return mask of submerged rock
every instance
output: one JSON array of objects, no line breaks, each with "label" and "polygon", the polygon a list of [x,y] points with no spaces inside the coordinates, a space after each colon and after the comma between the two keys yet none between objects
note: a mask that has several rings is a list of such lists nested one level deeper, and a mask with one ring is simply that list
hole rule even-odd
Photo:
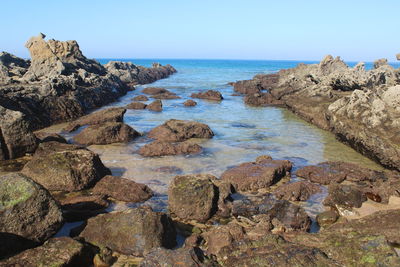
[{"label": "submerged rock", "polygon": [[104,166],[98,155],[89,150],[72,145],[63,144],[56,142],[47,142],[40,145],[38,150],[30,161],[23,168],[22,173],[28,176],[49,190],[62,191],[78,191],[87,188],[91,186],[104,176],[111,173],[109,169]]},{"label": "submerged rock", "polygon": [[193,98],[197,98],[210,100],[219,101],[223,100],[223,98],[220,92],[213,90],[208,90],[208,91],[196,93],[191,94],[192,99]]},{"label": "submerged rock", "polygon": [[325,227],[330,225],[334,223],[338,220],[339,216],[337,212],[332,210],[331,210],[320,213],[316,216],[316,220],[321,227]]},{"label": "submerged rock", "polygon": [[269,157],[260,157],[254,162],[243,163],[226,171],[221,175],[221,179],[230,182],[236,189],[240,191],[255,190],[268,187],[274,184],[289,173],[292,167],[291,161],[286,160],[274,160]]},{"label": "submerged rock", "polygon": [[128,125],[123,123],[117,122],[107,122],[107,123],[92,125],[86,128],[74,137],[73,138],[74,141],[79,144],[88,146],[93,145],[103,145],[115,143],[128,143],[141,134]]},{"label": "submerged rock", "polygon": [[137,95],[139,96],[135,96],[132,100],[137,101],[148,101],[149,99],[147,96],[143,95]]},{"label": "submerged rock", "polygon": [[201,123],[193,121],[187,121],[171,119],[167,121],[163,124],[153,129],[149,132],[148,137],[154,139],[161,141],[174,142],[179,142],[187,140],[191,138],[213,138],[214,134],[208,125]]},{"label": "submerged rock", "polygon": [[160,100],[156,100],[146,106],[146,109],[157,112],[161,112],[163,108],[162,101]]},{"label": "submerged rock", "polygon": [[192,100],[188,100],[184,102],[184,106],[186,107],[190,107],[198,105],[196,104],[198,103]]},{"label": "submerged rock", "polygon": [[108,175],[104,177],[97,183],[93,189],[93,192],[106,195],[120,201],[131,202],[142,202],[152,197],[153,193],[151,189],[144,184],[134,182],[134,181],[125,178]]},{"label": "submerged rock", "polygon": [[142,90],[142,93],[150,95],[154,95],[166,93],[171,93],[171,92],[164,88],[156,87],[147,87]]},{"label": "submerged rock", "polygon": [[59,206],[47,190],[24,175],[18,173],[6,174],[0,177],[0,232],[10,234],[8,237],[3,235],[2,238],[6,239],[1,241],[7,244],[7,239],[15,235],[20,236],[31,241],[40,243],[45,241],[57,232],[61,227],[63,223],[63,217]]},{"label": "submerged rock", "polygon": [[198,144],[188,143],[190,142],[173,143],[161,141],[154,141],[154,142],[147,144],[140,148],[139,154],[145,157],[165,156],[169,155],[192,154],[196,154],[201,152],[202,148]]},{"label": "submerged rock", "polygon": [[147,253],[152,249],[158,247],[172,248],[176,245],[175,236],[175,231],[170,220],[166,214],[154,212],[149,208],[142,208],[130,209],[120,212],[115,212],[99,215],[88,220],[85,228],[80,235],[87,241],[97,246],[103,247],[107,246],[114,251],[127,255],[142,256]]},{"label": "submerged rock", "polygon": [[175,95],[177,94],[168,91],[168,92],[152,95],[151,98],[160,99],[179,99],[182,97]]}]

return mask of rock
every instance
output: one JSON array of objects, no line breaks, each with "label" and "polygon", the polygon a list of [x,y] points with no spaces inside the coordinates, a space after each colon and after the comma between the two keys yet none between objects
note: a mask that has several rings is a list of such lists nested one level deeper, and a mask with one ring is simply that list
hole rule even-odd
[{"label": "rock", "polygon": [[0,262],[0,266],[24,266],[28,267],[45,266],[63,267],[84,266],[90,266],[94,255],[92,249],[88,246],[68,237],[59,237],[57,238],[53,238],[49,240],[44,244],[36,248],[30,249],[8,259]]},{"label": "rock", "polygon": [[357,181],[366,181],[376,179],[376,177],[382,176],[376,171],[361,167],[355,164],[342,162],[324,162],[316,165],[311,166],[307,166],[297,170],[296,175],[311,181],[312,182],[327,185],[331,183],[340,183],[344,181],[344,180],[356,182]]},{"label": "rock", "polygon": [[93,193],[103,194],[111,197],[115,199],[120,201],[131,202],[142,202],[152,197],[153,193],[151,189],[144,184],[137,183],[131,180],[125,178],[107,175],[98,182],[93,189]]},{"label": "rock", "polygon": [[105,195],[96,194],[92,195],[87,195],[81,194],[79,195],[73,195],[64,197],[59,200],[61,207],[63,211],[63,217],[69,222],[82,221],[99,214],[105,212],[105,209],[109,206],[109,202],[106,199]]},{"label": "rock", "polygon": [[147,267],[158,266],[162,267],[177,266],[194,267],[205,266],[216,266],[210,262],[210,260],[205,257],[200,249],[196,248],[180,248],[173,250],[166,249],[162,248],[155,248],[147,254],[142,262],[141,261],[140,267]]},{"label": "rock", "polygon": [[259,94],[263,89],[259,80],[241,80],[243,81],[238,81],[234,83],[234,91],[238,93],[245,94]]},{"label": "rock", "polygon": [[156,100],[154,101],[148,105],[147,104],[146,109],[148,109],[152,111],[159,112],[161,112],[163,107],[162,102],[161,100]]},{"label": "rock", "polygon": [[106,122],[108,123],[92,125],[86,128],[74,137],[73,138],[74,141],[79,144],[88,146],[93,145],[103,145],[115,143],[127,143],[131,141],[141,134],[128,125],[123,123],[117,122]]},{"label": "rock", "polygon": [[66,139],[62,136],[56,133],[38,132],[36,132],[35,135],[39,140],[40,143],[46,142],[50,142],[54,141],[56,142],[63,143],[67,144],[68,143]]},{"label": "rock", "polygon": [[242,240],[234,243],[231,248],[226,248],[219,254],[218,259],[222,266],[297,266],[337,266],[336,262],[328,257],[325,253],[318,249],[295,244],[285,241],[282,237],[275,235],[269,234],[259,239],[254,241],[247,239]]},{"label": "rock", "polygon": [[17,235],[34,242],[42,243],[57,232],[61,227],[63,223],[63,219],[61,211],[57,203],[45,188],[23,175],[18,173],[12,173],[0,177],[0,232]]},{"label": "rock", "polygon": [[101,110],[82,117],[79,119],[75,121],[70,123],[64,130],[68,132],[72,132],[85,125],[93,125],[100,124],[108,122],[123,122],[123,117],[127,109],[123,108],[109,108],[107,109]]},{"label": "rock", "polygon": [[171,93],[171,92],[164,88],[154,87],[147,87],[142,90],[142,93],[150,95],[156,95],[166,93]]},{"label": "rock", "polygon": [[202,150],[201,146],[187,142],[175,143],[166,142],[162,141],[154,141],[154,142],[147,144],[140,148],[139,154],[145,157],[165,156],[169,155],[192,154],[196,154],[201,152]]},{"label": "rock", "polygon": [[145,109],[147,106],[147,104],[139,102],[133,102],[131,103],[126,106],[125,107],[125,108],[130,109],[140,109],[138,110]]},{"label": "rock", "polygon": [[191,94],[192,99],[193,98],[197,98],[210,100],[219,101],[223,100],[223,98],[220,92],[213,90],[208,90],[208,91],[196,93]]},{"label": "rock", "polygon": [[257,190],[262,188],[266,188],[274,184],[284,177],[291,170],[292,166],[291,162],[286,160],[274,160],[270,158],[258,158],[255,162],[251,162],[243,163],[226,171],[221,175],[221,179],[230,182],[236,189],[240,191]]},{"label": "rock", "polygon": [[[176,245],[175,236],[175,231],[170,220],[166,214],[155,212],[148,208],[136,208],[118,212],[113,212],[99,215],[87,221],[87,225],[80,235],[87,241],[97,246],[103,247],[107,246],[114,251],[127,255],[142,256],[147,253],[152,249],[158,247],[172,248]],[[98,229],[102,229],[101,233]]]},{"label": "rock", "polygon": [[[23,168],[22,173],[28,176],[45,187],[47,189],[53,191],[67,191],[65,192],[78,191],[87,188],[91,186],[104,176],[111,173],[109,169],[104,166],[98,155],[89,150],[72,145],[68,145],[55,142],[48,142],[39,145],[39,152],[34,155],[31,161],[28,162]],[[46,144],[51,147],[52,147],[53,151],[44,149]]]},{"label": "rock", "polygon": [[222,249],[227,248],[231,248],[235,241],[243,240],[245,236],[245,233],[243,228],[237,224],[232,223],[225,225],[221,225],[213,227],[208,231],[202,234],[202,236],[206,243],[207,251],[207,255],[219,255]]},{"label": "rock", "polygon": [[24,156],[26,153],[30,153],[34,152],[37,146],[38,140],[31,130],[32,128],[30,123],[26,120],[26,116],[21,112],[8,109],[2,107],[0,102],[0,160],[15,159],[15,158]]},{"label": "rock", "polygon": [[241,216],[251,218],[260,214],[265,214],[269,216],[269,220],[272,224],[275,231],[279,232],[294,231],[308,231],[311,225],[311,220],[303,208],[288,201],[284,200],[277,200],[269,194],[261,197],[249,197],[239,200],[232,201],[232,216]]},{"label": "rock", "polygon": [[15,81],[15,79],[22,78],[22,76],[26,73],[30,63],[28,60],[25,60],[17,57],[9,53],[5,52],[0,52],[0,83],[2,83],[6,84]]},{"label": "rock", "polygon": [[244,98],[245,105],[246,104],[252,106],[258,106],[277,105],[283,105],[283,102],[279,100],[278,100],[269,93],[256,93],[254,94],[247,94]]},{"label": "rock", "polygon": [[400,53],[398,54],[396,54],[396,59],[400,61]]},{"label": "rock", "polygon": [[151,98],[160,99],[178,99],[182,98],[178,96],[174,93],[170,92],[166,92],[164,93],[156,94],[151,96]]},{"label": "rock", "polygon": [[214,134],[208,125],[201,123],[193,121],[187,121],[171,119],[167,121],[163,124],[153,129],[149,132],[148,137],[154,139],[161,141],[174,142],[179,142],[187,140],[191,138],[213,138]]},{"label": "rock", "polygon": [[388,65],[388,60],[383,58],[384,59],[379,59],[375,61],[374,62],[374,68],[377,69],[382,66],[387,65]]},{"label": "rock", "polygon": [[148,101],[149,99],[147,96],[143,95],[137,95],[139,96],[135,96],[132,100],[137,101]]},{"label": "rock", "polygon": [[293,182],[295,183],[286,184],[282,185],[277,188],[273,193],[277,199],[283,199],[291,201],[305,201],[310,198],[310,196],[315,194],[321,192],[321,187],[312,183],[311,183],[304,181]]},{"label": "rock", "polygon": [[200,222],[204,222],[211,218],[218,210],[218,187],[214,185],[213,180],[217,179],[215,176],[203,174],[196,175],[175,176],[169,186],[168,193],[168,197],[169,211],[182,220],[195,220]]},{"label": "rock", "polygon": [[190,107],[198,105],[196,104],[198,103],[192,100],[188,100],[184,102],[184,106],[186,107]]},{"label": "rock", "polygon": [[360,208],[363,202],[367,201],[367,198],[362,191],[355,186],[351,185],[347,185],[331,184],[329,187],[329,196],[325,199],[324,204],[325,205],[333,207],[339,210],[339,212],[344,212],[353,208]]},{"label": "rock", "polygon": [[321,227],[326,227],[334,223],[338,220],[339,216],[336,211],[330,210],[321,213],[317,215],[316,220]]}]

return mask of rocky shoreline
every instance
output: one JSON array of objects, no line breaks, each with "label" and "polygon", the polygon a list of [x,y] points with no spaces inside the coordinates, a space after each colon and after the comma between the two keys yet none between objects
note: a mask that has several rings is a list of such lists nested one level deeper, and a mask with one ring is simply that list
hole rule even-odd
[{"label": "rocky shoreline", "polygon": [[[318,65],[303,65],[271,75],[258,75],[252,80],[233,83],[234,92],[244,96],[245,104],[258,106],[271,105],[285,106],[317,125],[347,139],[357,131],[354,143],[370,142],[363,154],[376,153],[375,159],[393,170],[373,170],[350,163],[331,161],[295,168],[293,160],[273,158],[268,155],[256,157],[251,161],[227,167],[221,175],[183,173],[174,177],[168,187],[168,205],[166,211],[155,211],[144,202],[157,196],[151,188],[128,177],[113,176],[100,157],[85,146],[130,142],[144,135],[151,141],[134,152],[144,157],[154,157],[197,154],[202,151],[201,141],[209,140],[218,135],[208,124],[172,118],[142,134],[123,122],[127,109],[158,113],[163,111],[162,100],[181,99],[179,95],[159,87],[146,87],[131,103],[125,107],[113,107],[86,114],[92,109],[115,100],[136,85],[164,78],[176,71],[173,67],[156,65],[151,68],[138,67],[130,63],[110,62],[104,66],[83,56],[76,42],[44,41],[42,35],[29,40],[27,44],[32,56],[31,62],[1,53],[1,98],[0,106],[2,114],[0,128],[1,160],[33,154],[14,171],[0,176],[0,242],[8,246],[0,246],[0,266],[230,266],[400,266],[399,250],[400,234],[398,223],[400,219],[400,176],[394,147],[381,155],[376,144],[395,145],[396,109],[383,109],[395,105],[399,72],[382,61],[377,62],[374,70],[366,71],[359,65],[350,69],[339,59],[327,57]],[[312,219],[301,204],[322,192],[328,193],[323,204],[327,209]],[[224,98],[218,91],[209,90],[192,94],[192,98],[219,105]],[[60,121],[69,121],[59,134],[33,131]],[[66,222],[80,222],[65,237],[54,237]],[[108,212],[110,207],[119,203],[138,204],[121,211]],[[354,98],[363,94],[370,96],[361,106]],[[197,103],[191,100],[180,103],[186,108],[193,108]],[[365,210],[366,204],[386,207],[371,211]],[[62,133],[73,133],[72,144],[63,137]],[[379,137],[374,136],[382,125],[387,132]],[[355,117],[346,117],[342,109],[353,112]],[[150,97],[156,99],[150,104],[144,104]]]}]

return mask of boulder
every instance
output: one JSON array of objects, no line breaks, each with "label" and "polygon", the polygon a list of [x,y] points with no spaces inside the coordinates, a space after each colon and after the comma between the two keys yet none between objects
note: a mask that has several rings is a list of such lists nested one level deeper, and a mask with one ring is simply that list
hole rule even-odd
[{"label": "boulder", "polygon": [[196,93],[192,93],[191,96],[193,98],[205,99],[210,100],[219,101],[223,100],[223,97],[220,92],[213,90],[208,90],[208,91]]},{"label": "boulder", "polygon": [[5,84],[14,82],[18,79],[22,78],[22,76],[26,73],[30,63],[28,60],[25,60],[17,57],[9,53],[5,52],[0,52],[0,85],[1,83]]},{"label": "boulder", "polygon": [[115,143],[128,143],[141,134],[128,125],[123,123],[117,122],[105,122],[107,123],[92,125],[86,128],[74,137],[73,138],[74,141],[79,144],[88,146],[93,145],[103,145]]},{"label": "boulder", "polygon": [[133,102],[124,107],[127,109],[136,109],[141,110],[146,108],[147,106],[147,104],[139,102]]},{"label": "boulder", "polygon": [[164,88],[154,87],[147,87],[142,90],[142,93],[150,95],[154,95],[166,93],[171,93],[171,92]]},{"label": "boulder", "polygon": [[367,201],[367,198],[364,193],[360,189],[353,185],[335,184],[330,184],[329,187],[329,192],[328,196],[324,201],[324,205],[329,206],[335,208],[340,212],[348,210],[352,210],[352,208],[360,208],[363,202]]},{"label": "boulder", "polygon": [[164,93],[156,94],[151,96],[151,98],[158,99],[178,99],[182,98],[178,96],[174,93],[170,92],[166,92]]},{"label": "boulder", "polygon": [[237,166],[231,168],[226,171],[221,175],[221,179],[230,182],[237,190],[241,191],[256,190],[269,187],[277,182],[282,178],[286,176],[290,171],[292,167],[292,163],[287,160],[273,160],[271,157],[262,157],[257,158],[256,162],[251,162],[243,163]]},{"label": "boulder", "polygon": [[147,144],[140,148],[139,154],[145,157],[165,156],[169,155],[192,154],[196,154],[201,152],[202,150],[201,146],[189,142],[173,143],[162,141],[154,141],[151,143]]},{"label": "boulder", "polygon": [[175,176],[169,185],[168,194],[168,199],[169,211],[180,219],[185,220],[195,220],[200,222],[204,222],[211,218],[218,210],[218,202],[219,194],[218,188],[212,181],[217,179],[214,176],[206,174],[198,174],[196,175],[191,175]]},{"label": "boulder", "polygon": [[149,99],[147,96],[143,95],[137,95],[139,96],[135,96],[132,100],[137,101],[148,101]]},{"label": "boulder", "polygon": [[142,208],[129,209],[121,212],[113,212],[99,215],[88,220],[85,228],[80,235],[88,242],[100,247],[108,247],[112,250],[123,254],[137,256],[142,256],[147,253],[152,249],[158,247],[172,248],[176,245],[175,236],[176,234],[171,222],[167,215],[159,212],[154,212],[149,208],[142,207]]},{"label": "boulder", "polygon": [[241,80],[243,81],[238,81],[234,83],[234,91],[238,93],[245,94],[259,94],[263,89],[259,80]]},{"label": "boulder", "polygon": [[184,102],[184,106],[186,107],[190,107],[198,105],[196,104],[198,103],[192,100],[188,100]]},{"label": "boulder", "polygon": [[29,267],[46,266],[63,267],[86,266],[90,266],[93,261],[94,254],[91,248],[87,245],[68,237],[59,237],[57,238],[53,238],[49,240],[41,246],[27,250],[17,255],[0,262],[0,266],[20,266]]},{"label": "boulder", "polygon": [[218,225],[211,228],[210,230],[205,232],[201,236],[204,240],[206,244],[207,250],[207,255],[219,255],[222,250],[227,248],[231,248],[235,241],[243,240],[246,235],[244,229],[239,225],[235,223],[230,223],[226,225]]},{"label": "boulder", "polygon": [[[81,190],[91,186],[104,176],[111,173],[109,169],[104,166],[98,155],[89,150],[72,145],[68,145],[55,142],[48,142],[39,145],[39,152],[35,153],[32,159],[23,168],[22,173],[28,176],[45,187],[47,189],[53,191],[64,191],[68,192]],[[45,150],[46,145],[52,149]]]},{"label": "boulder", "polygon": [[0,232],[16,235],[20,236],[31,241],[40,243],[45,241],[57,232],[63,224],[63,217],[59,206],[47,190],[24,175],[17,173],[11,173],[0,177],[0,190],[1,194],[0,201]]},{"label": "boulder", "polygon": [[160,100],[156,100],[146,106],[146,109],[157,112],[161,112],[163,108],[162,101]]},{"label": "boulder", "polygon": [[328,210],[321,213],[316,216],[316,220],[321,227],[326,227],[336,222],[339,218],[339,216],[337,212],[332,210]]},{"label": "boulder", "polygon": [[123,117],[127,109],[123,108],[109,108],[107,109],[101,110],[82,117],[79,119],[75,121],[70,123],[64,130],[68,132],[72,132],[85,125],[93,125],[100,124],[108,122],[123,122]]},{"label": "boulder", "polygon": [[108,175],[98,181],[93,189],[93,193],[103,194],[113,198],[120,201],[131,202],[142,202],[147,200],[153,196],[152,190],[147,186],[145,184],[137,183],[131,180],[125,178]]},{"label": "boulder", "polygon": [[173,266],[197,267],[201,266],[208,267],[216,266],[210,262],[212,261],[207,259],[199,248],[180,248],[173,250],[162,248],[155,248],[145,255],[144,260],[140,263],[140,267],[149,267],[158,266],[162,267]]},{"label": "boulder", "polygon": [[214,134],[208,125],[201,123],[193,121],[187,121],[171,119],[167,121],[163,124],[153,129],[149,132],[148,137],[154,139],[161,141],[174,142],[179,142],[187,140],[191,138],[213,138]]},{"label": "boulder", "polygon": [[303,181],[300,181],[296,182],[282,185],[275,189],[273,193],[277,199],[283,199],[291,201],[305,201],[310,198],[310,196],[321,192],[321,186],[309,182]]}]

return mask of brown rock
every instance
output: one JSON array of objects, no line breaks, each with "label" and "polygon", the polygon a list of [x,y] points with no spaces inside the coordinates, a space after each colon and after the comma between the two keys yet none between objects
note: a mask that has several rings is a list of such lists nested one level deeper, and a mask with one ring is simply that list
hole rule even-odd
[{"label": "brown rock", "polygon": [[230,182],[236,189],[240,191],[255,190],[268,187],[274,184],[284,177],[291,170],[292,166],[291,162],[286,160],[278,160],[266,159],[264,158],[255,162],[243,163],[226,171],[221,175],[221,179]]},{"label": "brown rock", "polygon": [[162,101],[160,100],[156,100],[154,101],[145,107],[147,108],[145,109],[149,109],[149,110],[157,112],[161,112],[162,110],[163,104],[162,106]]},{"label": "brown rock", "polygon": [[243,81],[238,81],[234,83],[234,91],[238,93],[245,94],[256,94],[261,93],[262,88],[261,83],[259,80],[241,80]]},{"label": "brown rock", "polygon": [[144,260],[140,263],[140,267],[165,266],[170,266],[198,267],[200,266],[209,267],[216,266],[213,264],[206,264],[205,260],[205,256],[202,254],[200,249],[196,248],[179,248],[174,250],[170,250],[162,248],[155,248],[145,255]]},{"label": "brown rock", "polygon": [[178,96],[174,93],[170,92],[166,92],[164,93],[156,94],[151,96],[151,98],[158,99],[178,99],[182,98]]},{"label": "brown rock", "polygon": [[202,150],[201,146],[187,142],[177,143],[173,143],[161,141],[155,141],[145,145],[139,150],[139,154],[145,157],[164,156],[170,155],[189,154],[196,154],[201,152]]},{"label": "brown rock", "polygon": [[123,123],[117,122],[106,122],[108,123],[92,125],[86,128],[78,134],[72,139],[79,144],[88,146],[93,145],[103,145],[115,143],[126,143],[141,135],[138,132],[128,125]]},{"label": "brown rock", "polygon": [[137,101],[148,101],[149,99],[147,96],[143,95],[137,95],[139,96],[135,96],[132,100]]},{"label": "brown rock", "polygon": [[164,88],[154,87],[147,87],[142,90],[142,93],[151,95],[155,95],[169,92],[171,92]]},{"label": "brown rock", "polygon": [[167,121],[163,124],[153,129],[149,132],[148,137],[154,139],[161,141],[175,142],[179,142],[187,140],[191,138],[212,138],[214,134],[208,125],[201,123],[193,121],[187,121],[171,119]]},{"label": "brown rock", "polygon": [[128,109],[145,109],[147,106],[147,104],[139,102],[133,102],[131,103],[126,106],[124,106]]},{"label": "brown rock", "polygon": [[197,98],[210,100],[219,101],[223,100],[223,98],[220,92],[213,90],[208,90],[208,91],[196,93],[194,93],[190,96],[193,98]]},{"label": "brown rock", "polygon": [[56,133],[37,132],[36,132],[35,135],[40,141],[41,143],[46,142],[57,141],[55,142],[63,143],[67,144],[67,140],[62,136]]},{"label": "brown rock", "polygon": [[316,219],[318,223],[321,227],[326,227],[334,223],[338,220],[339,216],[336,211],[330,210],[321,213],[317,215]]},{"label": "brown rock", "polygon": [[211,230],[204,233],[202,235],[206,243],[207,249],[207,255],[219,255],[220,251],[225,248],[231,248],[234,242],[241,240],[245,237],[245,233],[243,228],[237,224],[233,223],[229,223],[231,224],[212,227]]},{"label": "brown rock", "polygon": [[279,199],[283,199],[291,201],[305,201],[312,195],[321,192],[321,187],[318,185],[309,182],[303,181],[299,181],[293,183],[281,185],[272,193]]},{"label": "brown rock", "polygon": [[356,186],[352,185],[334,184],[329,184],[329,193],[328,197],[324,201],[324,205],[330,206],[335,208],[339,210],[339,212],[345,210],[350,210],[353,208],[360,208],[363,202],[367,201],[367,198],[363,192]]},{"label": "brown rock", "polygon": [[283,105],[283,102],[277,99],[269,93],[258,93],[254,94],[247,94],[244,98],[244,99],[245,104],[252,106],[258,106],[277,105]]},{"label": "brown rock", "polygon": [[188,100],[184,102],[184,106],[189,107],[196,106],[197,104],[198,103],[192,100]]},{"label": "brown rock", "polygon": [[134,181],[125,178],[107,175],[98,182],[93,189],[93,193],[103,194],[111,197],[115,199],[120,201],[131,202],[142,202],[152,197],[153,193],[151,189],[144,184],[134,182]]}]

